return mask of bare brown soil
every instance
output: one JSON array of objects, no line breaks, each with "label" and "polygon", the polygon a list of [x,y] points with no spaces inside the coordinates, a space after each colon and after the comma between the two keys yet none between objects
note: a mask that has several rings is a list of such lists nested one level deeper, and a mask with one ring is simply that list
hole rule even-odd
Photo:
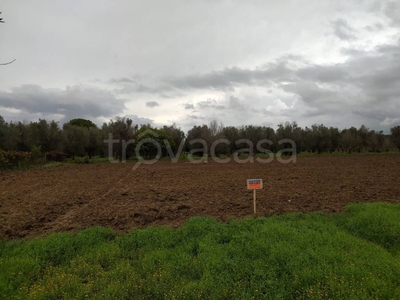
[{"label": "bare brown soil", "polygon": [[181,162],[174,164],[168,161],[159,162],[153,165],[142,165],[136,170],[132,170],[133,163],[119,164],[103,164],[64,166],[0,173],[0,238],[8,239],[12,238],[31,237],[64,231],[75,231],[88,227],[98,225],[110,227],[120,232],[147,226],[164,225],[179,226],[192,216],[207,215],[224,221],[253,215],[252,192],[246,189],[246,179],[255,178],[262,178],[264,182],[264,189],[257,192],[257,215],[268,215],[285,212],[310,211],[338,212],[346,205],[353,202],[372,202],[381,201],[400,204],[400,155],[354,156],[343,156],[330,157],[298,157],[297,163],[282,164],[275,160],[269,164],[252,163],[240,164],[233,162],[226,164],[218,164],[211,161],[206,164],[192,164],[188,162]]}]

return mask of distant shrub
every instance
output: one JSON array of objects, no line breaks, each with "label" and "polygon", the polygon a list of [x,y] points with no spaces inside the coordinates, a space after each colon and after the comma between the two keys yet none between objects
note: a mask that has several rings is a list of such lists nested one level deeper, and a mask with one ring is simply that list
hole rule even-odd
[{"label": "distant shrub", "polygon": [[30,159],[32,164],[43,164],[45,159],[44,155],[41,150],[41,146],[34,146],[31,148],[30,155]]},{"label": "distant shrub", "polygon": [[5,168],[7,163],[8,163],[7,154],[7,152],[3,150],[0,149],[0,169]]},{"label": "distant shrub", "polygon": [[65,153],[60,151],[53,151],[45,153],[45,160],[48,162],[62,162],[69,156]]},{"label": "distant shrub", "polygon": [[89,164],[90,162],[89,156],[87,155],[83,157],[81,157],[75,156],[73,160],[74,163],[77,164]]},{"label": "distant shrub", "polygon": [[14,168],[25,167],[29,165],[32,161],[32,156],[30,152],[18,151],[8,151],[0,150],[0,169],[10,169]]},{"label": "distant shrub", "polygon": [[81,157],[75,157],[73,161],[74,163],[79,164],[85,164],[86,162],[85,163],[85,158]]}]

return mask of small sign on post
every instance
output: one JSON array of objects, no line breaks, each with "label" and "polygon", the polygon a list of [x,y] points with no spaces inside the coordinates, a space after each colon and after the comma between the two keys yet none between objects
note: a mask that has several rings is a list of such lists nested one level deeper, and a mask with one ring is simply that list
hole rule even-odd
[{"label": "small sign on post", "polygon": [[248,179],[247,182],[247,188],[251,190],[253,190],[253,200],[254,210],[254,214],[256,214],[256,191],[257,189],[261,189],[263,188],[263,184],[262,179]]}]

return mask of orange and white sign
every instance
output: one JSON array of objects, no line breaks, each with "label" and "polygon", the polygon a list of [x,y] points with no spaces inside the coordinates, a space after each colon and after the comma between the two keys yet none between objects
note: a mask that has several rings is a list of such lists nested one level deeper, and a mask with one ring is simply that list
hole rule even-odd
[{"label": "orange and white sign", "polygon": [[247,188],[252,190],[261,189],[263,188],[263,184],[262,179],[248,179],[247,182]]}]

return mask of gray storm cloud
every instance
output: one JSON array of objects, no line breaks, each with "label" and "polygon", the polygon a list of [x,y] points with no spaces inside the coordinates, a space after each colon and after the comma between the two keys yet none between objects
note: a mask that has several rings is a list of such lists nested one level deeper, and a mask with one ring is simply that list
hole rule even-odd
[{"label": "gray storm cloud", "polygon": [[120,114],[125,108],[125,101],[117,98],[109,91],[81,86],[74,86],[64,89],[46,89],[37,85],[24,85],[12,89],[11,92],[4,92],[0,91],[0,107],[11,109],[17,109],[28,114],[44,114],[42,115],[56,114],[63,115],[63,121],[67,121],[71,119],[80,117],[93,118],[114,116]]},{"label": "gray storm cloud", "polygon": [[338,19],[332,22],[333,27],[333,31],[335,35],[339,38],[343,40],[354,40],[357,38],[354,32],[354,29],[348,24],[346,20],[342,19]]},{"label": "gray storm cloud", "polygon": [[[298,121],[302,126],[316,123],[326,123],[340,127],[365,124],[371,128],[388,130],[389,126],[399,124],[400,66],[400,3],[396,1],[349,1],[337,3],[330,1],[283,2],[195,1],[179,1],[175,3],[127,1],[116,6],[106,2],[100,3],[89,0],[82,3],[79,15],[71,4],[63,3],[56,9],[46,1],[19,6],[10,1],[3,4],[2,9],[6,23],[0,25],[2,48],[1,57],[18,58],[14,64],[0,67],[0,115],[17,120],[42,117],[57,118],[62,121],[77,117],[93,118],[98,120],[130,115],[138,122],[150,122],[154,124],[201,124],[215,118],[227,125],[260,124],[275,124],[286,121]],[[104,22],[104,12],[119,16],[111,22]],[[30,12],[34,9],[38,12],[34,17]],[[51,24],[44,31],[43,24]]]},{"label": "gray storm cloud", "polygon": [[146,107],[154,108],[155,107],[160,106],[158,102],[154,101],[150,101],[146,102]]}]

